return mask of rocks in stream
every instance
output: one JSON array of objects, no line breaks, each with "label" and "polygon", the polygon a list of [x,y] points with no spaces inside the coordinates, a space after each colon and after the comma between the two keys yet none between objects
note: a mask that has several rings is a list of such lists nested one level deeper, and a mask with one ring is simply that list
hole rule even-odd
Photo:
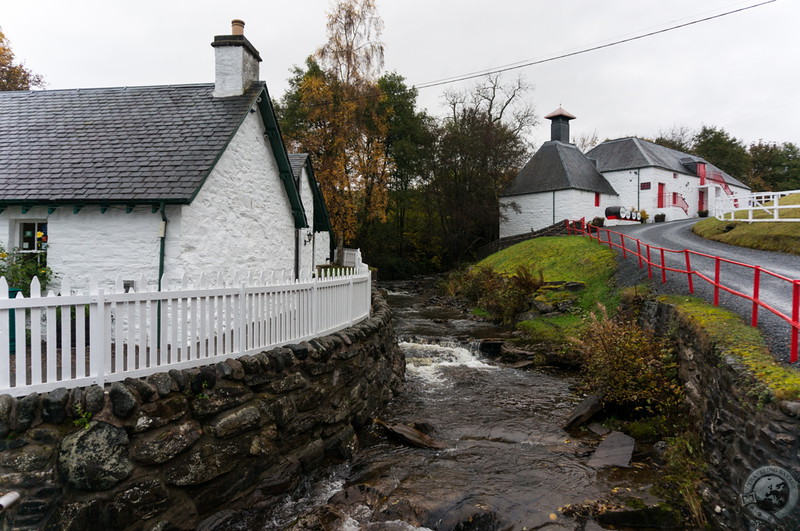
[{"label": "rocks in stream", "polygon": [[563,426],[564,429],[568,431],[580,427],[589,421],[592,417],[603,409],[602,404],[602,396],[598,395],[589,395],[575,408]]},{"label": "rocks in stream", "polygon": [[377,419],[376,423],[382,427],[392,436],[400,441],[415,447],[438,449],[443,449],[448,448],[446,444],[433,438],[429,435],[418,429],[404,424],[387,424]]}]

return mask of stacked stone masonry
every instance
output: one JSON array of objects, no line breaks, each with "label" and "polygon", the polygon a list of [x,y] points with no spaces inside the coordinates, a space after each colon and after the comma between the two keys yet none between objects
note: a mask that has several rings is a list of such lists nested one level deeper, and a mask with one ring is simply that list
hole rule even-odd
[{"label": "stacked stone masonry", "polygon": [[20,399],[0,395],[0,493],[18,491],[22,500],[0,517],[0,529],[144,529],[194,529],[204,518],[224,508],[237,508],[237,501],[280,494],[294,488],[300,477],[328,459],[349,459],[357,447],[356,429],[366,423],[401,385],[406,367],[392,328],[390,307],[375,291],[371,317],[355,326],[328,336],[195,369],[156,374],[144,380],[130,379],[107,386],[57,390],[44,395],[33,394]]},{"label": "stacked stone masonry", "polygon": [[790,473],[795,481],[800,481],[800,403],[776,400],[764,385],[754,379],[732,354],[720,351],[696,325],[681,315],[675,307],[661,302],[647,304],[642,315],[643,324],[673,339],[678,349],[681,379],[685,384],[690,405],[701,433],[708,467],[709,486],[703,492],[708,520],[715,529],[800,529],[800,503],[793,507],[786,507],[786,514],[770,522],[759,520],[745,505],[743,497],[749,477],[763,467],[778,467]]}]

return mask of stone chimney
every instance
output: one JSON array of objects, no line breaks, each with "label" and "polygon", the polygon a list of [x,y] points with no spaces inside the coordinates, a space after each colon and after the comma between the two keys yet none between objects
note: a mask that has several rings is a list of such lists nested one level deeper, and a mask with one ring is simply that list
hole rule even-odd
[{"label": "stone chimney", "polygon": [[548,115],[544,117],[551,120],[551,141],[559,141],[567,143],[570,143],[569,119],[570,120],[577,118],[560,107]]},{"label": "stone chimney", "polygon": [[215,36],[212,45],[215,50],[215,85],[213,96],[221,98],[242,95],[248,90],[253,82],[257,82],[259,78],[259,64],[261,60],[259,53],[244,35],[244,21],[235,18],[232,22],[231,35]]}]

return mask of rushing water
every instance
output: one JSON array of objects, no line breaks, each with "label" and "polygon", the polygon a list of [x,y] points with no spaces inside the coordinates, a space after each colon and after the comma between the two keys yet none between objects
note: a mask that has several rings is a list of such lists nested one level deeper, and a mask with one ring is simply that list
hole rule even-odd
[{"label": "rushing water", "polygon": [[579,399],[571,392],[572,376],[550,369],[523,371],[495,364],[470,348],[469,338],[500,331],[464,318],[459,312],[428,307],[420,293],[389,291],[389,302],[395,308],[400,345],[406,356],[408,378],[403,392],[385,407],[381,419],[387,423],[414,424],[443,444],[444,449],[417,448],[395,441],[377,427],[361,436],[361,448],[352,462],[326,469],[257,520],[263,530],[290,528],[300,515],[310,512],[336,515],[328,526],[313,529],[374,530],[464,530],[599,529],[596,523],[573,520],[560,514],[559,507],[605,497],[613,489],[636,493],[647,486],[647,471],[639,467],[595,471],[586,464],[599,438],[587,431],[579,437],[565,433],[560,427]]}]

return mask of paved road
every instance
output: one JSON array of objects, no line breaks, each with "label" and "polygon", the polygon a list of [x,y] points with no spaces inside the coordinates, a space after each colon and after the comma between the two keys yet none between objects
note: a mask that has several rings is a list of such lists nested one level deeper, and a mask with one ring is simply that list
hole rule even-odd
[{"label": "paved road", "polygon": [[[747,264],[760,266],[779,275],[794,279],[800,278],[800,256],[742,248],[704,239],[692,233],[691,228],[698,219],[665,223],[614,227],[613,230],[638,239],[651,245],[679,251],[687,249]],[[764,308],[758,311],[759,324],[775,356],[782,361],[788,361],[790,346],[790,325]],[[788,283],[761,272],[761,285],[759,298],[769,305],[788,316],[792,316],[792,286]],[[722,262],[720,269],[722,283],[740,292],[752,295],[754,275],[753,269]],[[660,286],[660,271],[653,268],[653,276],[659,292],[688,293],[687,275],[668,271],[666,285]],[[720,305],[738,313],[749,323],[753,304],[743,298],[720,291]],[[714,260],[691,255],[691,268],[710,278],[714,278]],[[710,302],[713,301],[713,286],[694,275],[695,294]],[[666,252],[665,257],[666,266],[678,269],[686,269],[684,253],[674,253]],[[660,255],[654,250],[650,259],[657,264],[660,260]],[[636,250],[636,243],[626,241],[626,248]],[[629,256],[627,261],[636,264],[637,258]],[[646,269],[638,275],[646,274]]]}]

